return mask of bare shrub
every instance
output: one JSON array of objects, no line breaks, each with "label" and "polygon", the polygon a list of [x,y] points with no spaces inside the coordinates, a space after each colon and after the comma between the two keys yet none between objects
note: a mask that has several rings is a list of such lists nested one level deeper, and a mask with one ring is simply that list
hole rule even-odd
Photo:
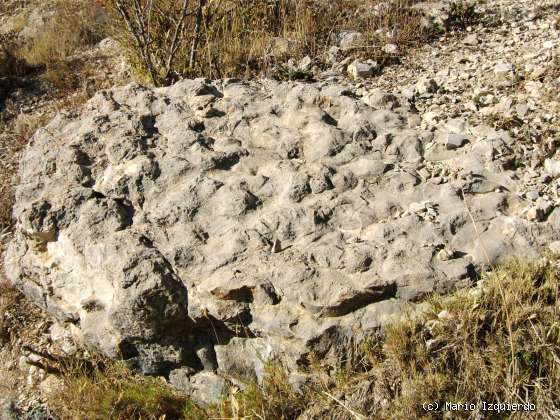
[{"label": "bare shrub", "polygon": [[266,72],[275,64],[276,58],[270,48],[275,39],[283,39],[290,44],[290,57],[296,59],[307,55],[315,59],[325,56],[337,33],[345,29],[357,30],[364,34],[361,43],[353,50],[354,54],[369,58],[378,56],[386,42],[398,43],[403,49],[430,36],[430,31],[423,23],[421,13],[412,7],[414,0],[402,0],[394,2],[381,2],[377,0],[338,0],[328,1],[306,0],[225,0],[221,1],[197,0],[175,2],[167,0],[103,0],[105,5],[116,22],[116,35],[128,52],[139,73],[144,74],[154,85],[166,85],[182,77],[202,76],[211,78],[244,77]]},{"label": "bare shrub", "polygon": [[448,18],[446,21],[446,30],[457,29],[464,29],[468,26],[476,22],[479,16],[476,10],[476,2],[472,0],[454,0],[449,7]]}]

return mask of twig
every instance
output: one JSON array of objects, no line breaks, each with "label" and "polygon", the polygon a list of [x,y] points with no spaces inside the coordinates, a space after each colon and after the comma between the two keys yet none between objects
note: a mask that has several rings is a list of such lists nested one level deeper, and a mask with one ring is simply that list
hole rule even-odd
[{"label": "twig", "polygon": [[203,8],[205,4],[205,0],[199,0],[198,2],[196,19],[195,30],[191,46],[189,61],[189,67],[192,71],[195,61],[196,57],[196,50],[198,47],[200,37],[200,33],[202,20],[202,14]]},{"label": "twig", "polygon": [[172,42],[169,48],[168,54],[165,67],[166,74],[165,75],[164,80],[167,80],[171,71],[171,67],[174,59],[182,40],[184,36],[184,22],[188,14],[188,8],[189,0],[184,0],[181,10],[179,20],[176,26]]},{"label": "twig", "polygon": [[331,399],[338,404],[353,416],[355,419],[360,420],[365,420],[365,416],[357,412],[346,405],[341,401],[326,391],[322,391],[324,395],[325,395]]}]

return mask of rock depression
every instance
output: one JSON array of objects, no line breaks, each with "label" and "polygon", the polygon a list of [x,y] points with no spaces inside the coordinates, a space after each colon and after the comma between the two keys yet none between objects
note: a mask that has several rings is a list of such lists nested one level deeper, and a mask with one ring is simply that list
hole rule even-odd
[{"label": "rock depression", "polygon": [[469,285],[481,269],[513,254],[536,255],[546,243],[559,238],[560,211],[544,201],[532,209],[518,194],[523,167],[518,164],[510,136],[484,126],[469,127],[459,120],[451,120],[428,132],[420,129],[413,98],[331,83],[209,81],[185,80],[169,88],[150,89],[134,85],[98,93],[79,115],[61,114],[35,134],[21,164],[14,216],[18,227],[6,257],[7,275],[27,296],[89,344],[112,357],[122,357],[147,374],[169,374],[174,384],[203,397],[223,389],[223,379],[247,375],[261,379],[265,360],[277,360],[294,371],[310,351],[330,361],[349,354],[355,343],[431,292],[446,292]]}]

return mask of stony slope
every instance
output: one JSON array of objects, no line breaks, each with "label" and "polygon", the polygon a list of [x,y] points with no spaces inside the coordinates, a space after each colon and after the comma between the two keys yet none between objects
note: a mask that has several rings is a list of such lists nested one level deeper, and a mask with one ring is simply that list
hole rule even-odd
[{"label": "stony slope", "polygon": [[432,291],[445,292],[468,285],[479,270],[514,254],[535,256],[560,237],[558,201],[559,163],[556,159],[558,26],[555,20],[556,2],[534,5],[501,0],[482,7],[486,20],[462,38],[453,37],[415,53],[400,67],[388,68],[382,76],[357,83],[329,78],[313,84],[297,83],[186,80],[170,88],[153,90],[134,85],[102,92],[92,99],[81,114],[60,115],[44,129],[38,130],[22,162],[16,208],[17,231],[7,256],[8,275],[26,294],[79,336],[111,355],[121,354],[147,373],[171,372],[171,381],[201,397],[224,388],[223,376],[249,373],[260,377],[263,359],[277,358],[294,371],[311,350],[331,362],[352,348],[353,343]]}]

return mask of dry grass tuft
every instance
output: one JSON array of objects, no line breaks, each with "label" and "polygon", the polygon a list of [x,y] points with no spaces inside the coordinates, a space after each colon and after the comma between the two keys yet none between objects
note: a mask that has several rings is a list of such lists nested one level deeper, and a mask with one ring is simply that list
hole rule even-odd
[{"label": "dry grass tuft", "polygon": [[202,410],[188,402],[186,398],[170,387],[161,379],[146,377],[131,371],[121,362],[112,362],[106,363],[100,360],[94,365],[90,362],[76,359],[64,366],[62,377],[62,390],[56,390],[48,397],[50,409],[54,411],[60,419],[104,419],[108,418],[125,420],[132,419],[203,419]]},{"label": "dry grass tuft", "polygon": [[[19,77],[24,76],[33,71],[33,67],[28,65],[18,54],[18,46],[14,36],[9,34],[0,34],[0,79],[3,78],[11,79],[15,77]],[[0,91],[0,104],[3,99],[4,94]]]},{"label": "dry grass tuft", "polygon": [[[560,406],[560,307],[558,274],[552,263],[540,264],[513,260],[487,276],[481,289],[462,291],[451,297],[433,297],[430,302],[430,310],[425,319],[394,325],[387,332],[381,352],[373,357],[373,368],[382,369],[389,381],[387,391],[394,396],[391,403],[379,413],[386,418],[405,418],[427,416],[421,404],[429,401],[446,402],[468,402],[479,404],[486,402],[532,403],[536,405],[539,415],[551,416]],[[527,413],[507,413],[513,418],[526,418]],[[444,414],[441,410],[431,414],[435,417]],[[456,415],[468,418],[469,412]]]},{"label": "dry grass tuft", "polygon": [[228,400],[217,406],[209,409],[205,412],[209,418],[255,419],[259,418],[288,419],[294,419],[306,410],[309,399],[306,394],[296,392],[289,381],[289,374],[278,365],[270,363],[265,366],[265,379],[262,385],[254,383],[248,383],[243,391],[232,392]]},{"label": "dry grass tuft", "polygon": [[13,130],[17,137],[17,140],[22,144],[26,144],[27,142],[39,128],[44,126],[53,116],[52,113],[46,113],[44,114],[19,114],[15,121]]},{"label": "dry grass tuft", "polygon": [[[39,309],[31,304],[23,295],[4,279],[2,272],[3,268],[0,261],[0,406],[3,401],[16,400],[20,397],[21,388],[27,379],[18,367],[17,362],[21,356],[21,343],[32,343],[45,332],[43,318]],[[6,413],[0,412],[1,417]],[[0,249],[0,256],[3,254]]]},{"label": "dry grass tuft", "polygon": [[45,78],[61,91],[65,92],[74,90],[80,86],[79,74],[84,64],[72,56],[83,48],[93,45],[102,39],[105,29],[105,23],[102,9],[97,3],[85,0],[57,0],[49,4],[49,9],[52,13],[40,37],[35,38],[21,48],[20,55],[31,66],[45,67]]},{"label": "dry grass tuft", "polygon": [[[0,271],[0,349],[4,348],[13,347],[17,340],[22,342],[31,340],[40,334],[38,325],[43,319],[41,311],[27,300],[21,292],[16,289],[6,280]],[[0,264],[0,270],[4,270],[2,264]]]},{"label": "dry grass tuft", "polygon": [[18,297],[18,292],[12,287],[2,278],[0,278],[0,346],[4,346],[11,342],[12,340],[13,322],[10,321],[13,317],[11,313],[12,309],[17,305]]}]

